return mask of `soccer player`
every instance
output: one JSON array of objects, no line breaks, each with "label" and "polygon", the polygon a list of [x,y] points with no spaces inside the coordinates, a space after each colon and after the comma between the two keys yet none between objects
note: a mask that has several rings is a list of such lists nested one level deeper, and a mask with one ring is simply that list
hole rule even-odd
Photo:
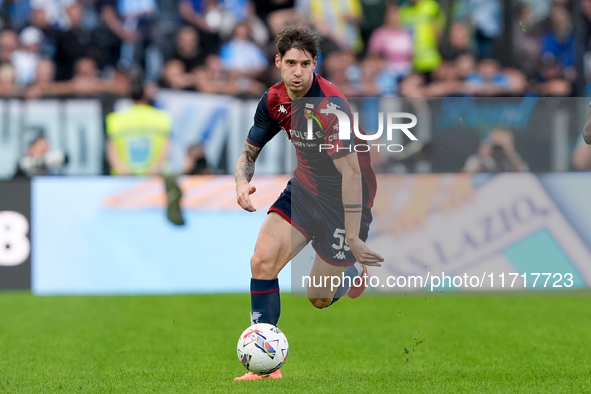
[{"label": "soccer player", "polygon": [[[371,167],[368,153],[357,153],[354,148],[356,140],[339,140],[337,115],[322,113],[322,109],[336,108],[349,115],[348,102],[337,87],[313,72],[318,59],[319,44],[317,35],[307,27],[286,27],[277,34],[275,64],[280,71],[282,80],[263,94],[255,113],[254,124],[250,130],[242,153],[235,166],[237,202],[244,209],[250,212],[256,211],[249,196],[257,190],[250,182],[254,174],[255,162],[265,144],[279,133],[286,133],[296,148],[298,163],[291,180],[269,211],[260,231],[251,260],[251,323],[268,323],[277,325],[280,313],[278,273],[310,240],[317,254],[310,275],[311,279],[329,276],[348,277],[337,290],[327,286],[316,287],[309,284],[307,290],[308,299],[317,308],[325,308],[347,294],[351,299],[360,296],[367,286],[367,265],[379,265],[384,259],[365,245],[372,217],[370,210],[376,190],[376,179]],[[234,380],[251,380],[264,378],[250,372]],[[305,128],[309,117],[317,119],[311,132]],[[264,377],[271,378],[282,378],[280,370]],[[365,274],[365,280],[352,280]]]}]

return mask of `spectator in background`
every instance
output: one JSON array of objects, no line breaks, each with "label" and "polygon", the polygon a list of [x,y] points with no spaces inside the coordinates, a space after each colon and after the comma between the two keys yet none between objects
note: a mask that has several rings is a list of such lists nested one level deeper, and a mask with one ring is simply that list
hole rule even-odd
[{"label": "spectator in background", "polygon": [[197,68],[194,72],[194,82],[197,90],[204,93],[227,94],[231,95],[252,96],[256,97],[263,93],[265,89],[261,83],[252,78],[238,76],[225,70],[220,57],[216,55],[211,55],[207,57],[205,66]]},{"label": "spectator in background", "polygon": [[241,22],[236,25],[231,40],[223,45],[220,50],[220,55],[224,69],[239,76],[256,77],[262,73],[268,66],[268,62],[264,53],[250,38],[250,30],[247,24]]},{"label": "spectator in background", "polygon": [[195,86],[194,78],[191,72],[205,64],[206,54],[200,45],[199,34],[192,26],[185,26],[178,31],[175,37],[175,50],[171,57],[165,64],[158,82],[159,86],[164,88],[188,90],[194,90]]},{"label": "spectator in background", "polygon": [[100,94],[109,94],[124,95],[129,92],[129,80],[127,74],[121,73],[116,73],[111,79],[102,79],[96,62],[91,58],[81,58],[76,63],[74,77],[69,81],[65,83],[68,94],[71,94],[84,96]]},{"label": "spectator in background", "polygon": [[64,10],[76,2],[76,0],[30,0],[31,8],[31,25],[40,29],[44,34],[44,38],[43,45],[40,52],[44,57],[54,57],[56,49],[57,36],[60,30],[68,29],[70,22]]},{"label": "spectator in background", "polygon": [[458,71],[455,66],[455,62],[443,61],[437,69],[432,74],[432,81],[424,90],[424,95],[430,97],[445,97],[463,95],[464,89],[464,85],[458,76]]},{"label": "spectator in background", "polygon": [[468,158],[464,167],[463,171],[468,173],[485,172],[497,173],[502,172],[524,172],[529,171],[529,167],[515,149],[513,132],[507,128],[497,127],[492,130],[487,138],[482,140],[477,154],[473,155]]},{"label": "spectator in background", "polygon": [[399,84],[399,95],[403,97],[426,97],[426,82],[424,74],[413,72],[401,80]]},{"label": "spectator in background", "polygon": [[212,24],[216,25],[215,18],[216,20],[215,14],[210,14],[210,19],[208,22],[206,15],[208,11],[208,7],[210,3],[216,4],[218,2],[214,0],[179,0],[179,14],[185,23],[197,29],[202,39],[204,46],[204,51],[209,54],[218,52],[221,41],[220,36]]},{"label": "spectator in background", "polygon": [[399,11],[398,6],[391,4],[387,6],[384,20],[384,24],[373,32],[369,40],[369,52],[382,55],[386,60],[386,68],[393,74],[393,78],[397,78],[406,75],[412,71],[413,47],[413,38],[410,32],[402,28],[400,24]]},{"label": "spectator in background", "polygon": [[466,83],[467,92],[479,96],[498,96],[506,93],[510,91],[512,86],[508,75],[504,74],[501,70],[497,60],[491,58],[481,60],[478,65],[477,71],[468,76]]},{"label": "spectator in background", "polygon": [[19,38],[22,48],[15,51],[12,55],[12,59],[11,60],[17,72],[16,80],[17,84],[24,87],[34,82],[36,67],[41,58],[40,50],[43,40],[43,33],[36,27],[29,26],[20,33]]},{"label": "spectator in background", "polygon": [[475,73],[476,65],[476,61],[473,55],[467,54],[463,55],[459,56],[455,59],[454,63],[454,67],[458,77],[460,81],[465,82],[471,74]]},{"label": "spectator in background", "polygon": [[[137,1],[133,0],[97,0],[97,7],[101,18],[107,29],[103,29],[100,42],[104,50],[108,52],[110,57],[108,66],[113,66],[112,61],[117,58],[117,65],[121,70],[130,71],[135,64],[141,66],[148,80],[155,81],[159,76],[161,65],[162,51],[164,47],[163,36],[160,30],[156,0]],[[119,49],[119,57],[115,56]]]},{"label": "spectator in background", "polygon": [[207,57],[205,66],[197,68],[194,72],[194,81],[197,91],[205,93],[220,94],[227,94],[231,95],[239,93],[239,89],[236,83],[236,78],[232,77],[229,72],[224,70],[221,59],[219,55],[211,55]]},{"label": "spectator in background", "polygon": [[23,30],[26,27],[30,25],[31,8],[29,0],[8,0],[1,3],[2,5],[1,23],[2,28],[10,29],[19,32]]},{"label": "spectator in background", "polygon": [[83,95],[93,95],[98,94],[104,91],[104,84],[100,77],[100,74],[96,62],[90,58],[80,58],[75,65],[75,73],[73,77],[70,81],[70,85],[72,89],[72,94]]},{"label": "spectator in background", "polygon": [[30,0],[31,10],[31,24],[44,31],[47,29],[57,29],[62,30],[67,29],[70,25],[69,19],[66,13],[66,9],[74,4],[78,0]]},{"label": "spectator in background", "polygon": [[200,144],[193,144],[187,149],[187,153],[185,162],[184,175],[206,175],[214,173],[207,162],[204,146]]},{"label": "spectator in background", "polygon": [[36,68],[35,77],[35,82],[29,86],[27,88],[25,92],[25,98],[30,99],[37,99],[45,95],[49,95],[53,94],[52,89],[55,76],[55,66],[52,60],[48,58],[44,58],[39,61]]},{"label": "spectator in background", "polygon": [[553,6],[550,16],[551,29],[542,36],[541,43],[541,57],[552,56],[560,63],[562,76],[572,81],[576,78],[575,61],[575,37],[570,15],[565,6]]},{"label": "spectator in background", "polygon": [[415,71],[426,74],[428,80],[430,76],[429,73],[436,69],[441,62],[441,55],[438,48],[439,44],[439,38],[445,26],[445,16],[440,7],[438,2],[434,0],[409,0],[409,3],[400,8],[400,19],[403,26],[412,32],[414,39],[414,47],[413,66]]},{"label": "spectator in background", "polygon": [[383,25],[386,13],[386,9],[389,4],[387,1],[381,0],[360,0],[362,7],[362,13],[363,17],[360,25],[362,40],[365,48],[368,48],[370,38],[374,31]]},{"label": "spectator in background", "polygon": [[169,140],[172,124],[170,116],[165,112],[150,106],[150,98],[146,96],[143,84],[135,83],[131,88],[132,107],[122,111],[109,114],[106,118],[106,130],[108,139],[107,148],[107,156],[111,169],[112,174],[119,175],[156,175],[162,172],[169,154]]},{"label": "spectator in background", "polygon": [[493,57],[495,52],[494,41],[502,32],[502,22],[501,5],[499,0],[468,0],[469,16],[472,26],[474,27],[477,51],[477,57],[480,59]]},{"label": "spectator in background", "polygon": [[12,56],[15,51],[19,49],[19,37],[17,33],[13,30],[5,29],[0,32],[0,64],[8,63],[12,63]]},{"label": "spectator in background", "polygon": [[234,27],[236,23],[245,19],[246,2],[243,0],[207,0],[205,3],[204,18],[210,30],[218,37],[219,41],[218,43],[227,40],[231,35]]},{"label": "spectator in background", "polygon": [[15,174],[15,178],[22,177],[31,177],[41,175],[48,175],[59,174],[61,170],[67,162],[67,158],[64,152],[60,150],[50,150],[50,144],[48,139],[42,134],[34,139],[30,144],[24,156],[19,161],[17,170]]},{"label": "spectator in background", "polygon": [[295,4],[294,0],[258,0],[253,2],[257,17],[269,26],[271,33],[273,37],[284,27],[288,24],[291,24],[299,18],[295,9]]},{"label": "spectator in background", "polygon": [[584,67],[587,96],[589,96],[591,91],[591,0],[582,0],[581,7],[583,15],[584,26],[585,30],[585,44]]},{"label": "spectator in background", "polygon": [[508,67],[503,70],[503,73],[507,76],[509,83],[510,87],[506,94],[512,96],[522,96],[531,90],[528,80],[523,72],[517,68]]},{"label": "spectator in background", "polygon": [[212,32],[213,30],[209,25],[204,15],[206,10],[207,0],[179,0],[179,15],[183,18],[184,22],[202,31],[207,31]]},{"label": "spectator in background", "polygon": [[583,14],[583,18],[585,31],[585,45],[588,52],[591,47],[591,0],[581,0],[581,10]]},{"label": "spectator in background", "polygon": [[195,82],[192,74],[185,71],[185,66],[182,61],[176,59],[172,59],[165,63],[158,85],[160,87],[169,89],[188,90],[194,90],[195,86],[194,87]]},{"label": "spectator in background", "polygon": [[542,21],[546,19],[550,13],[551,7],[554,0],[519,0],[520,3],[530,9],[531,17],[531,24],[525,26],[532,27],[538,24]]},{"label": "spectator in background", "polygon": [[[264,49],[269,45],[273,45],[274,44],[269,42],[270,40],[269,30],[266,24],[257,16],[255,4],[251,1],[247,1],[246,4],[245,14],[243,19],[236,19],[239,21],[244,21],[250,27],[251,31],[251,37],[254,42],[260,47]],[[291,23],[298,23],[297,20],[299,17],[299,15],[290,10],[294,17],[291,19]]]},{"label": "spectator in background", "polygon": [[539,64],[539,71],[535,78],[537,90],[537,93],[541,96],[569,96],[572,92],[572,83],[564,77],[562,70],[562,65],[552,54],[548,53],[543,56]]},{"label": "spectator in background", "polygon": [[365,57],[361,63],[361,76],[359,86],[358,88],[359,92],[358,94],[364,96],[394,96],[397,91],[397,75],[390,72],[387,68],[385,59],[380,55],[376,53],[372,53]]},{"label": "spectator in background", "polygon": [[363,47],[363,43],[360,32],[360,23],[362,19],[362,7],[359,0],[310,0],[309,4],[310,8],[310,17],[315,27],[320,33],[323,38],[328,39],[335,43],[340,50],[351,51],[358,53],[362,51]]},{"label": "spectator in background", "polygon": [[442,45],[441,46],[441,50],[442,58],[447,61],[454,61],[461,56],[472,55],[473,53],[470,40],[471,34],[469,26],[465,23],[455,22],[450,26],[449,33],[449,40]]},{"label": "spectator in background", "polygon": [[82,3],[75,2],[65,10],[69,21],[69,28],[59,32],[57,37],[56,54],[55,58],[56,66],[56,79],[59,81],[65,81],[71,79],[74,74],[74,66],[77,61],[82,58],[89,57],[94,59],[98,58],[98,50],[96,47],[91,33],[83,28],[82,24],[84,16],[84,9]]},{"label": "spectator in background", "polygon": [[197,67],[201,66],[205,63],[205,59],[208,54],[204,52],[203,48],[201,47],[198,33],[195,29],[189,26],[185,26],[178,31],[175,37],[175,50],[171,58],[171,59],[181,61],[185,73],[191,72],[193,70]]},{"label": "spectator in background", "polygon": [[342,93],[346,96],[355,96],[358,92],[356,86],[358,82],[358,66],[355,57],[351,52],[339,51],[334,51],[327,54],[323,63],[324,73],[325,78],[334,84],[338,86]]},{"label": "spectator in background", "polygon": [[514,28],[513,32],[514,52],[520,55],[515,57],[514,62],[520,69],[524,71],[528,78],[533,78],[537,72],[540,60],[540,34],[538,26],[536,24],[530,3],[522,3],[519,10],[518,19],[521,24],[519,28]]},{"label": "spectator in background", "polygon": [[0,96],[14,96],[20,93],[20,89],[15,85],[16,72],[13,65],[9,63],[0,63]]}]

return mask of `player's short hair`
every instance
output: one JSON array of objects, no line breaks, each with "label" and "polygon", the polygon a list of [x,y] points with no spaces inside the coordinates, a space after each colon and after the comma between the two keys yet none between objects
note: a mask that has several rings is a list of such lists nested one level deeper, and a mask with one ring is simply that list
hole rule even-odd
[{"label": "player's short hair", "polygon": [[277,52],[282,59],[286,52],[293,48],[295,48],[311,54],[313,59],[317,59],[319,52],[319,37],[310,27],[304,26],[300,27],[290,26],[285,26],[277,35],[275,41]]}]

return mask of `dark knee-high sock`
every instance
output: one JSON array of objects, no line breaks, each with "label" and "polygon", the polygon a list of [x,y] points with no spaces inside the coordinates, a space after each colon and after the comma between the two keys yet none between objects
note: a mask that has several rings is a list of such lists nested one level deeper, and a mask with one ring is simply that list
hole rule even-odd
[{"label": "dark knee-high sock", "polygon": [[344,279],[343,281],[337,290],[330,305],[334,304],[338,300],[345,295],[346,295],[352,284],[355,277],[358,276],[358,269],[354,266],[350,266],[345,269],[344,275]]},{"label": "dark knee-high sock", "polygon": [[253,278],[251,281],[250,294],[251,292],[251,324],[262,323],[268,323],[273,325],[277,325],[281,309],[279,287],[279,283],[278,279],[266,280]]}]

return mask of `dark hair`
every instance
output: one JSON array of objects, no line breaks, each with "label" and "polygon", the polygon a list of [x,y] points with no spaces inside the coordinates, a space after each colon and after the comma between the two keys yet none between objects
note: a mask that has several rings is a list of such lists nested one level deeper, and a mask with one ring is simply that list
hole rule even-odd
[{"label": "dark hair", "polygon": [[309,27],[305,27],[285,26],[277,35],[275,41],[277,52],[282,59],[286,52],[293,48],[299,49],[299,50],[310,53],[313,59],[318,57],[319,51],[319,39],[316,33]]},{"label": "dark hair", "polygon": [[144,84],[141,82],[137,82],[137,81],[131,83],[130,91],[130,95],[133,101],[139,101],[145,98],[145,93]]}]

